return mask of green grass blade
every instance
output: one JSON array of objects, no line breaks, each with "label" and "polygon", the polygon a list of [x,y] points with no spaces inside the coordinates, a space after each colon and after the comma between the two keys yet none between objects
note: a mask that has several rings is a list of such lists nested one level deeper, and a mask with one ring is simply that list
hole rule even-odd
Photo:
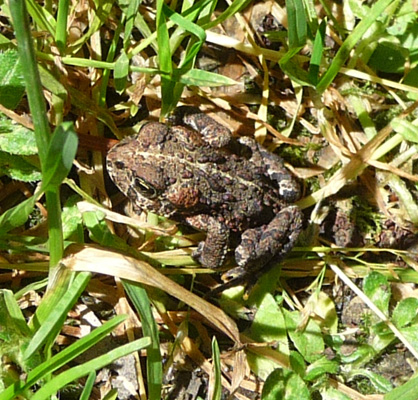
[{"label": "green grass blade", "polygon": [[306,20],[310,30],[310,33],[314,34],[317,32],[318,26],[318,20],[315,8],[315,4],[314,0],[303,0],[306,17]]},{"label": "green grass blade", "polygon": [[69,346],[51,358],[45,365],[39,366],[29,373],[27,377],[26,386],[33,384],[48,374],[54,372],[74,359],[99,342],[111,332],[114,328],[120,324],[126,319],[126,315],[118,315],[105,323],[101,326],[95,329],[90,333]]},{"label": "green grass blade", "polygon": [[286,4],[288,23],[288,40],[290,49],[297,48],[302,46],[306,43],[307,33],[307,26],[305,13],[302,0],[286,0]]},{"label": "green grass blade", "polygon": [[[210,21],[210,16],[213,15],[213,9],[218,1],[208,1],[204,2],[200,1],[191,6],[188,2],[184,2],[181,12],[181,18],[187,19],[190,22],[194,21],[198,18],[197,23],[193,24],[200,28],[200,26]],[[171,35],[170,40],[170,46],[172,50],[177,49],[178,47],[185,37],[186,34],[185,29],[183,29],[180,24]],[[194,12],[190,12],[193,8]],[[200,7],[196,7],[197,4]],[[172,19],[171,22],[175,22]],[[189,40],[188,47],[190,44]],[[187,3],[187,7],[185,6]]]},{"label": "green grass blade", "polygon": [[201,10],[199,13],[199,17],[197,23],[197,25],[201,26],[206,24],[209,23],[211,18],[214,13],[215,10],[218,3],[218,0],[212,0],[207,3],[202,5]]},{"label": "green grass blade", "polygon": [[206,38],[206,34],[204,30],[198,25],[194,23],[187,18],[182,16],[182,15],[175,12],[168,7],[169,6],[164,5],[163,8],[164,14],[173,22],[178,25],[181,29],[190,33],[196,36],[199,40],[203,44]]},{"label": "green grass blade", "polygon": [[156,24],[158,48],[159,51],[158,54],[160,70],[169,75],[172,71],[171,52],[169,46],[166,45],[169,43],[169,34],[164,12],[164,4],[163,0],[157,0],[157,7]]},{"label": "green grass blade", "polygon": [[50,265],[54,272],[63,254],[63,233],[62,226],[61,207],[59,193],[59,187],[63,180],[68,174],[70,170],[77,151],[78,141],[78,137],[74,130],[73,124],[69,122],[64,122],[56,128],[49,144],[45,160],[43,166],[43,176],[41,189],[45,191],[48,210],[49,245],[50,255]]},{"label": "green grass blade", "polygon": [[30,372],[27,376],[26,381],[22,381],[18,382],[4,390],[0,395],[0,400],[10,400],[23,393],[40,380],[67,364],[103,339],[106,336],[118,325],[126,319],[126,315],[120,315],[115,317],[101,326],[95,329],[89,334],[69,346],[54,356],[49,360],[39,365]]},{"label": "green grass blade", "polygon": [[118,391],[115,389],[111,389],[103,398],[103,400],[117,400],[118,398]]},{"label": "green grass blade", "polygon": [[[35,54],[31,36],[31,31],[25,5],[25,1],[11,0],[9,3],[18,44],[18,49],[21,61],[24,66],[23,73],[25,79],[28,98],[33,121],[36,139],[42,170],[45,173],[44,165],[46,161],[50,138],[50,131],[46,111],[46,106],[39,74],[36,62]],[[49,218],[49,234],[51,243],[50,250],[50,265],[54,268],[62,257],[63,251],[63,244],[61,228],[61,211],[60,200],[58,191],[46,193],[46,202]]]},{"label": "green grass blade", "polygon": [[167,78],[164,78],[167,89],[165,91],[166,95],[166,104],[165,113],[167,113],[173,109],[177,103],[183,91],[184,85],[179,79],[175,80],[174,73],[175,73],[177,77],[186,73],[194,64],[195,58],[206,38],[205,31],[197,25],[192,22],[188,19],[170,9],[170,8],[163,3],[163,10],[164,16],[168,18],[169,21],[178,25],[178,30],[175,30],[179,36],[169,42],[170,44],[171,53],[174,53],[176,47],[180,42],[179,40],[187,33],[194,35],[195,37],[190,38],[183,58],[180,65],[180,68],[176,69],[169,74],[166,73]]},{"label": "green grass blade", "polygon": [[67,316],[68,312],[75,303],[89,282],[91,274],[89,273],[79,273],[75,278],[68,289],[59,301],[59,302],[50,307],[49,313],[33,337],[23,354],[23,358],[27,359],[43,345],[47,342],[51,342],[54,340]]},{"label": "green grass blade", "polygon": [[[153,48],[157,48],[158,53],[158,46],[154,45],[157,37],[157,32],[151,33],[149,29],[145,25],[145,20],[141,25],[141,26],[145,39],[141,41],[138,45],[131,49],[128,53],[128,57],[131,58],[146,48],[151,45]],[[187,20],[194,21],[198,17],[203,8],[208,6],[213,0],[200,0],[181,14],[183,17],[189,19]],[[174,24],[170,21],[166,24],[169,29],[173,27]],[[205,24],[202,29],[208,29]],[[143,20],[141,16],[139,21]],[[174,32],[173,35],[179,35]],[[173,48],[177,48],[175,45]]]},{"label": "green grass blade", "polygon": [[12,291],[8,290],[1,290],[0,293],[3,294],[5,306],[6,306],[8,315],[13,319],[13,323],[19,331],[21,335],[30,337],[31,332],[28,326],[20,308],[14,296]]},{"label": "green grass blade", "polygon": [[293,81],[303,86],[311,86],[308,74],[306,70],[301,68],[296,61],[291,59],[303,48],[301,47],[291,48],[280,60],[279,63],[281,70],[286,73],[291,79]]},{"label": "green grass blade", "polygon": [[17,39],[20,58],[22,65],[24,65],[23,72],[26,84],[28,98],[35,130],[36,139],[41,165],[44,162],[50,138],[50,132],[49,125],[46,114],[46,106],[36,62],[35,54],[31,36],[31,32],[26,9],[24,1],[16,0],[10,0],[9,5],[15,30],[15,34]]},{"label": "green grass blade", "polygon": [[50,14],[46,8],[42,7],[36,2],[33,0],[27,0],[27,6],[29,13],[33,19],[36,24],[43,30],[49,32],[50,36],[54,37],[56,29],[56,23],[54,17]]},{"label": "green grass blade", "polygon": [[309,69],[309,79],[312,84],[316,85],[318,81],[319,75],[319,71],[323,52],[325,40],[325,33],[327,20],[325,18],[321,23],[315,37],[312,53]]},{"label": "green grass blade", "polygon": [[384,396],[384,400],[400,400],[398,399],[407,400],[416,400],[418,391],[418,377],[414,377],[404,384],[394,389],[388,393]]},{"label": "green grass blade", "polygon": [[59,0],[58,4],[57,23],[55,38],[56,44],[62,55],[65,51],[67,39],[67,24],[69,5],[69,0]]},{"label": "green grass blade", "polygon": [[124,49],[127,50],[130,45],[130,40],[133,27],[134,27],[135,19],[138,13],[138,9],[140,5],[141,1],[142,0],[130,0],[129,3],[125,16],[126,16],[125,24],[124,37]]},{"label": "green grass blade", "polygon": [[329,68],[320,81],[317,86],[318,93],[322,93],[329,86],[349,56],[350,52],[363,36],[373,23],[384,13],[385,9],[393,3],[393,0],[380,0],[374,3],[367,17],[363,18],[361,21],[346,39],[338,51]]},{"label": "green grass blade", "polygon": [[203,25],[202,28],[205,30],[212,28],[220,24],[235,14],[239,12],[245,8],[250,4],[252,0],[234,0],[231,5],[224,11],[214,20]]},{"label": "green grass blade", "polygon": [[[51,277],[53,277],[58,267],[58,262],[62,259],[64,246],[63,239],[60,196],[59,187],[55,190],[51,190],[45,193],[48,212],[48,224],[49,246],[50,256],[49,261]],[[49,284],[48,289],[52,286]]]},{"label": "green grass blade", "polygon": [[214,388],[213,393],[212,400],[221,400],[222,392],[221,369],[220,356],[220,352],[218,343],[215,336],[214,335],[212,342],[212,352],[214,372]]},{"label": "green grass blade", "polygon": [[88,374],[93,370],[97,370],[111,363],[119,358],[123,357],[133,352],[138,351],[150,345],[151,341],[149,337],[145,337],[122,346],[94,359],[76,367],[74,367],[66,371],[55,377],[36,392],[31,398],[31,400],[43,400],[57,392],[71,382],[76,380]]},{"label": "green grass blade", "polygon": [[175,70],[173,74],[173,79],[182,83],[186,85],[201,86],[207,86],[212,87],[232,85],[237,84],[237,82],[225,76],[223,76],[213,72],[196,69],[192,69],[182,74],[180,70]]},{"label": "green grass blade", "polygon": [[418,127],[412,123],[406,120],[398,118],[396,118],[391,121],[391,125],[395,132],[399,133],[404,139],[414,143],[418,143]]},{"label": "green grass blade", "polygon": [[158,53],[159,67],[163,74],[161,77],[161,95],[162,99],[161,112],[161,118],[168,114],[175,105],[175,102],[173,98],[175,83],[170,79],[173,69],[171,57],[171,50],[169,45],[169,35],[166,18],[163,10],[164,6],[164,0],[157,0],[156,21],[156,25],[158,49]]},{"label": "green grass blade", "polygon": [[80,400],[89,400],[90,398],[94,383],[97,375],[95,371],[91,371],[89,375],[84,387],[83,391],[80,397]]},{"label": "green grass blade", "polygon": [[144,336],[148,336],[151,340],[151,344],[147,351],[147,373],[148,395],[148,400],[160,400],[161,396],[162,380],[163,376],[162,367],[162,360],[160,350],[160,344],[157,325],[152,314],[151,305],[146,290],[141,286],[123,280],[123,285],[140,316]]},{"label": "green grass blade", "polygon": [[46,287],[48,280],[47,278],[37,281],[33,282],[22,288],[18,291],[14,293],[14,296],[16,300],[20,299],[22,297],[26,294],[31,291],[38,291]]},{"label": "green grass blade", "polygon": [[[106,93],[107,93],[111,70],[106,68],[103,71],[100,87],[100,91],[98,97],[98,107],[104,107],[106,103]],[[114,60],[117,48],[120,35],[122,31],[123,25],[124,24],[120,23],[117,28],[107,54],[106,60],[109,64]]]},{"label": "green grass blade", "polygon": [[[72,49],[73,53],[76,53],[79,48],[86,42],[88,41],[93,34],[99,30],[101,26],[105,24],[108,18],[113,6],[114,0],[103,0],[99,1],[95,0],[95,7],[90,9],[95,11],[94,17],[92,22],[90,23],[88,31],[74,43],[73,42]],[[92,60],[86,60],[90,62]]]}]

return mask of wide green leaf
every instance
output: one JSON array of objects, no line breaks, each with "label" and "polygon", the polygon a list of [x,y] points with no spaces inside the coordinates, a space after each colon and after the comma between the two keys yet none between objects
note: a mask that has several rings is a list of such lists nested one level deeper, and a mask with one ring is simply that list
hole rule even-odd
[{"label": "wide green leaf", "polygon": [[27,220],[29,216],[32,212],[38,197],[33,196],[23,201],[14,207],[4,212],[0,217],[0,236],[3,235],[11,230],[24,224]]},{"label": "wide green leaf", "polygon": [[78,137],[74,130],[73,124],[68,122],[64,122],[56,128],[51,139],[47,153],[45,163],[42,168],[43,170],[43,177],[42,188],[44,191],[53,190],[62,183],[63,179],[67,176],[71,168],[77,151],[78,141]]},{"label": "wide green leaf", "polygon": [[285,316],[286,324],[289,336],[295,346],[307,362],[313,362],[320,359],[325,347],[320,328],[314,320],[310,319],[307,325],[306,325],[302,331],[298,326],[302,323],[302,316],[296,312],[290,312],[284,309],[283,310]]},{"label": "wide green leaf", "polygon": [[127,78],[129,73],[129,59],[124,50],[122,50],[120,55],[116,61],[114,71],[114,82],[115,88],[118,93],[122,93],[124,90],[127,82]]}]

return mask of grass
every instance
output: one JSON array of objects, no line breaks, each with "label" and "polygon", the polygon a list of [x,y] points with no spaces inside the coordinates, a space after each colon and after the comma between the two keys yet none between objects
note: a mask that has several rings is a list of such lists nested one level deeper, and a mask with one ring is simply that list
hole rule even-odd
[{"label": "grass", "polygon": [[[418,215],[416,192],[418,31],[417,15],[411,2],[380,0],[368,3],[289,0],[285,4],[236,0],[230,4],[211,0],[144,3],[138,1],[122,2],[44,2],[12,0],[0,6],[3,29],[0,39],[0,166],[3,189],[0,199],[1,292],[0,301],[0,399],[125,398],[112,385],[118,370],[111,367],[107,381],[102,369],[129,354],[135,362],[136,381],[130,382],[138,399],[164,399],[184,378],[183,365],[194,372],[185,378],[199,387],[196,398],[220,399],[226,392],[244,400],[257,393],[263,399],[365,399],[370,393],[381,399],[416,399],[417,381],[413,371],[418,359],[416,230]],[[103,152],[117,139],[136,132],[143,120],[165,120],[179,103],[194,105],[220,118],[237,134],[249,135],[293,163],[293,171],[304,183],[304,195],[297,203],[306,215],[306,227],[290,257],[261,277],[247,297],[241,287],[229,289],[209,302],[202,296],[219,281],[219,274],[200,267],[190,258],[191,250],[203,236],[155,215],[132,217],[120,208],[121,197],[111,186],[103,169]],[[407,354],[403,367],[384,372],[380,365],[387,358]],[[97,345],[116,338],[107,350],[97,354]],[[209,379],[199,378],[197,366]],[[92,351],[96,354],[88,360],[82,357]]]}]

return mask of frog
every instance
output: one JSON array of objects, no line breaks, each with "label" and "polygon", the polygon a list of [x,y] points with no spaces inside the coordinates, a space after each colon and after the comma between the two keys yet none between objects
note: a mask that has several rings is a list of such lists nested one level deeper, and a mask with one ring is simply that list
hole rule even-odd
[{"label": "frog", "polygon": [[269,151],[251,137],[234,137],[228,128],[197,108],[190,106],[183,106],[176,109],[166,123],[148,122],[142,126],[137,134],[126,137],[108,151],[106,162],[108,173],[117,187],[133,204],[136,212],[148,211],[205,232],[207,237],[198,244],[192,255],[203,267],[218,270],[223,267],[230,252],[234,252],[236,266],[228,270],[224,280],[239,282],[253,278],[282,260],[295,245],[303,226],[303,216],[301,210],[294,204],[301,196],[301,185],[293,173],[286,167],[282,158]]}]

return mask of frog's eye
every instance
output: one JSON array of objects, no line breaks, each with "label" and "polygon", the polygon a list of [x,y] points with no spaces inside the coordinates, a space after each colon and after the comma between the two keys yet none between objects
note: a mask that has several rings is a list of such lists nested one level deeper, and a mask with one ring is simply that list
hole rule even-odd
[{"label": "frog's eye", "polygon": [[153,199],[157,197],[158,195],[157,191],[151,184],[144,180],[139,178],[135,178],[134,180],[134,184],[135,190],[141,194],[143,196],[149,199]]},{"label": "frog's eye", "polygon": [[123,169],[125,168],[125,164],[121,161],[116,161],[114,164],[117,169]]}]

